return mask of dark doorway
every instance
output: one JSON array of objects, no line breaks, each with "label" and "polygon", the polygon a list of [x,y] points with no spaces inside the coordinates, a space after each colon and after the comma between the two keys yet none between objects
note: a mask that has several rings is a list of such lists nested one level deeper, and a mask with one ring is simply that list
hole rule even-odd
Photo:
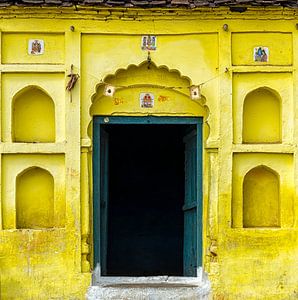
[{"label": "dark doorway", "polygon": [[161,275],[184,276],[196,276],[198,267],[202,265],[202,118],[146,117],[99,117],[94,118],[93,139],[94,144],[93,157],[93,196],[94,266],[98,266],[101,275],[122,276],[152,276]]},{"label": "dark doorway", "polygon": [[170,275],[183,276],[183,224],[184,220],[182,207],[184,202],[184,148],[183,139],[187,125],[107,125],[106,129],[109,135],[109,187],[107,265],[107,275],[130,276]]}]

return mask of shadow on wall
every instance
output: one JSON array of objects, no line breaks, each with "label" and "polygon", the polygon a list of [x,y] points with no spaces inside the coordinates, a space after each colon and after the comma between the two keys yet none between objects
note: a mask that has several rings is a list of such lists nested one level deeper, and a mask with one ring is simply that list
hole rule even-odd
[{"label": "shadow on wall", "polygon": [[53,100],[43,91],[39,87],[31,86],[22,90],[14,97],[12,111],[13,115],[12,118],[13,122],[12,127],[12,140],[15,142],[55,142],[55,106]]},{"label": "shadow on wall", "polygon": [[17,177],[16,184],[16,227],[19,229],[30,228],[34,229],[41,228],[50,228],[54,226],[54,180],[52,175],[47,171],[38,167],[34,167],[26,170]]},{"label": "shadow on wall", "polygon": [[245,175],[243,183],[243,228],[256,227],[280,227],[280,221],[279,186],[279,176],[271,169],[265,166],[259,166],[252,169]]},{"label": "shadow on wall", "polygon": [[243,143],[280,143],[282,139],[281,130],[281,103],[279,95],[271,89],[263,87],[255,90],[249,93],[246,97],[244,101],[243,114]]}]

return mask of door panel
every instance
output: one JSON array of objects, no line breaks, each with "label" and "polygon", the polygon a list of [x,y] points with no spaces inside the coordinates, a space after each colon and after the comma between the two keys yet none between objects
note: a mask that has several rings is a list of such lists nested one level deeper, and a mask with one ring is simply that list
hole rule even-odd
[{"label": "door panel", "polygon": [[104,275],[106,272],[107,240],[108,208],[108,139],[108,133],[104,130],[103,126],[94,126],[93,137],[94,142],[93,161],[93,183],[94,187],[93,210],[93,224],[94,246],[94,268],[96,267],[99,269],[100,275]]},{"label": "door panel", "polygon": [[101,271],[101,275],[106,275],[107,271],[107,254],[108,232],[108,202],[109,194],[108,196],[109,184],[109,172],[108,168],[109,160],[109,136],[107,132],[101,126],[100,133],[100,162],[101,166],[100,173],[100,229],[100,253]]},{"label": "door panel", "polygon": [[196,276],[197,264],[197,234],[198,236],[197,225],[198,202],[197,195],[197,133],[195,129],[190,132],[184,137],[185,149],[185,197],[183,209],[184,213],[184,260],[183,265],[184,276]]}]

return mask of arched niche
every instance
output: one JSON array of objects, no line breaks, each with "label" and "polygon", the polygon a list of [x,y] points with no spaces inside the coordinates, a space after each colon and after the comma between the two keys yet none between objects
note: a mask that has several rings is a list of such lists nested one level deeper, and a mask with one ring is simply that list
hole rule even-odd
[{"label": "arched niche", "polygon": [[259,166],[252,169],[245,175],[243,183],[243,227],[247,228],[252,227],[276,227],[280,226],[280,217],[279,180],[278,174],[266,166]]},{"label": "arched niche", "polygon": [[55,106],[53,101],[49,95],[39,88],[35,86],[30,86],[17,93],[12,102],[12,140],[15,142],[55,142]]},{"label": "arched niche", "polygon": [[16,183],[16,228],[30,228],[34,229],[39,228],[50,228],[54,226],[54,180],[52,175],[48,171],[38,167],[34,167],[26,170],[17,176]]},{"label": "arched niche", "polygon": [[[191,100],[189,88],[192,84],[191,80],[187,77],[181,75],[179,71],[175,70],[171,70],[165,66],[156,66],[152,61],[149,65],[147,61],[137,65],[131,65],[124,69],[119,69],[113,74],[106,76],[103,81],[96,86],[95,92],[92,97],[92,103],[89,111],[90,121],[88,129],[88,135],[91,136],[91,130],[90,125],[92,116],[97,115],[121,115],[140,116],[144,115],[163,116],[203,116],[207,122],[209,111],[204,96],[197,100]],[[140,105],[140,94],[148,92],[154,94],[154,107],[148,108],[142,108]],[[108,84],[116,87],[116,92],[111,98],[104,95],[105,84]],[[204,126],[205,136],[207,136],[209,132],[208,126]]]},{"label": "arched niche", "polygon": [[266,87],[262,87],[255,90],[249,93],[246,97],[244,101],[243,112],[243,143],[279,143],[282,141],[281,124],[281,101],[279,95],[274,91]]}]

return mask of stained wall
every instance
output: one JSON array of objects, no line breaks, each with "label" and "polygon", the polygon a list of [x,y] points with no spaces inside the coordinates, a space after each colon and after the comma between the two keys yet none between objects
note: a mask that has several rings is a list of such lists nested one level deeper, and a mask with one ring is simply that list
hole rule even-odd
[{"label": "stained wall", "polygon": [[[203,163],[203,266],[211,279],[214,299],[294,299],[297,295],[297,263],[298,259],[297,226],[297,125],[297,54],[298,43],[295,16],[289,11],[286,21],[282,9],[272,10],[268,8],[265,15],[257,9],[251,9],[240,15],[224,9],[194,11],[188,10],[160,11],[154,13],[135,10],[131,12],[66,8],[63,17],[57,9],[33,9],[29,12],[21,8],[0,10],[1,48],[1,136],[0,151],[1,155],[0,250],[0,290],[2,299],[24,298],[29,299],[82,299],[91,281],[92,263],[92,115],[109,115],[204,116]],[[148,69],[148,51],[141,50],[141,37],[145,34],[155,34],[158,40],[157,49],[150,52],[151,63]],[[143,91],[156,95],[154,108],[140,108],[139,95]],[[36,56],[27,50],[30,39],[44,41],[44,53]],[[254,61],[254,48],[260,46],[269,48],[269,61]],[[202,96],[200,100],[190,100],[189,85],[200,85]],[[105,83],[118,87],[113,97],[103,96]],[[70,92],[66,88],[72,73],[80,76]],[[228,31],[223,30],[223,24],[228,24]]]}]

